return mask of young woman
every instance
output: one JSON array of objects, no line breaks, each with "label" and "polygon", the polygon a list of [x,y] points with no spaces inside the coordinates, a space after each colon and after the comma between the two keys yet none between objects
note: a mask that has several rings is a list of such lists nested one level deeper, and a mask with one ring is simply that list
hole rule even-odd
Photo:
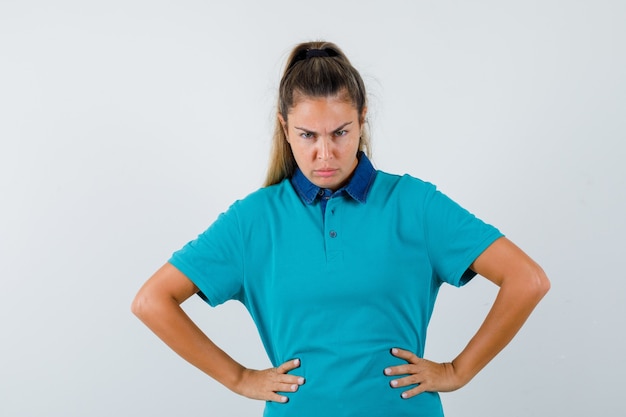
[{"label": "young woman", "polygon": [[[132,311],[178,354],[229,389],[244,396],[267,401],[265,416],[443,416],[438,392],[455,390],[467,384],[515,335],[550,285],[541,268],[492,226],[481,221],[428,184],[408,175],[399,176],[375,170],[368,159],[369,139],[365,123],[367,104],[365,87],[359,74],[336,44],[322,42],[298,44],[290,56],[280,84],[274,141],[265,187],[236,202],[203,233],[180,250],[144,284],[133,302]],[[436,363],[423,358],[426,330],[441,283],[462,286],[478,273],[500,286],[496,300],[477,333],[457,357],[446,363]],[[180,304],[196,293],[213,306],[234,298],[245,305],[255,322],[274,368],[262,370],[247,369],[214,344],[181,309]]]}]

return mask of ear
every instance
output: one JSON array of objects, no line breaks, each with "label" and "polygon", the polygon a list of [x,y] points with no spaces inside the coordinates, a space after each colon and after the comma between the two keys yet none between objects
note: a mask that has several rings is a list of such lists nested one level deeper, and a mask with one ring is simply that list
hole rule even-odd
[{"label": "ear", "polygon": [[365,122],[366,121],[367,107],[364,107],[361,113],[359,121],[359,122],[362,126]]},{"label": "ear", "polygon": [[278,113],[277,116],[280,123],[281,124],[286,137],[288,142],[288,132],[287,123],[283,117],[282,114]]}]

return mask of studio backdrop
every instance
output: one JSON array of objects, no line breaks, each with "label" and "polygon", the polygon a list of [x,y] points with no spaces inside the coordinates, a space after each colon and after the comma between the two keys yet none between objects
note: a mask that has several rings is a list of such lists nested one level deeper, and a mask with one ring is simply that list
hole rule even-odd
[{"label": "studio backdrop", "polygon": [[[476,215],[493,224],[541,264],[552,281],[552,289],[514,341],[464,389],[442,395],[446,416],[556,416],[626,415],[622,394],[626,288],[623,269],[626,202],[626,76],[626,3],[619,1],[332,1],[304,2],[282,1],[22,1],[0,0],[0,415],[9,417],[162,416],[178,415],[261,416],[264,404],[235,395],[176,356],[130,313],[130,304],[141,284],[179,248],[202,231],[231,204],[262,186],[275,116],[276,89],[284,61],[295,43],[322,38],[337,43],[361,72],[370,94],[369,121],[373,138],[373,163],[377,168],[397,174],[409,173],[433,184]],[[440,362],[453,359],[473,335],[494,299],[497,288],[479,276],[463,289],[442,288],[430,326],[426,357]],[[231,301],[213,310],[196,296],[182,306],[216,343],[247,367],[269,367],[256,329],[242,305]]]}]

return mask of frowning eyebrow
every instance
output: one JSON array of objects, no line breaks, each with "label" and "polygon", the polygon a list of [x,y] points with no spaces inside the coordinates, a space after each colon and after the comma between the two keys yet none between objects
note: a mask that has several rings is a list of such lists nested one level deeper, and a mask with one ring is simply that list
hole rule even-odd
[{"label": "frowning eyebrow", "polygon": [[[312,130],[307,129],[303,127],[294,126],[294,128],[302,131],[307,133],[316,135],[319,133]],[[332,131],[335,132],[339,131],[343,129],[347,126],[353,123],[351,120],[350,122],[346,122],[335,129]]]}]

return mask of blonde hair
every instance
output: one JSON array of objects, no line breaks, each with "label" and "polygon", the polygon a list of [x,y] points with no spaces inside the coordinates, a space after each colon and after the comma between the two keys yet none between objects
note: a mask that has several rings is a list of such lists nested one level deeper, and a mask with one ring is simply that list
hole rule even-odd
[{"label": "blonde hair", "polygon": [[[285,122],[288,120],[288,112],[299,101],[307,97],[321,97],[338,96],[352,103],[361,117],[367,107],[367,96],[363,81],[359,73],[351,64],[346,56],[335,44],[321,41],[300,43],[292,51],[289,57],[279,85],[276,122],[273,137],[268,170],[264,186],[276,184],[286,178],[290,178],[296,170],[297,166],[283,127],[278,117],[279,113]],[[370,156],[370,137],[365,120],[360,120],[362,127],[359,150]]]}]

